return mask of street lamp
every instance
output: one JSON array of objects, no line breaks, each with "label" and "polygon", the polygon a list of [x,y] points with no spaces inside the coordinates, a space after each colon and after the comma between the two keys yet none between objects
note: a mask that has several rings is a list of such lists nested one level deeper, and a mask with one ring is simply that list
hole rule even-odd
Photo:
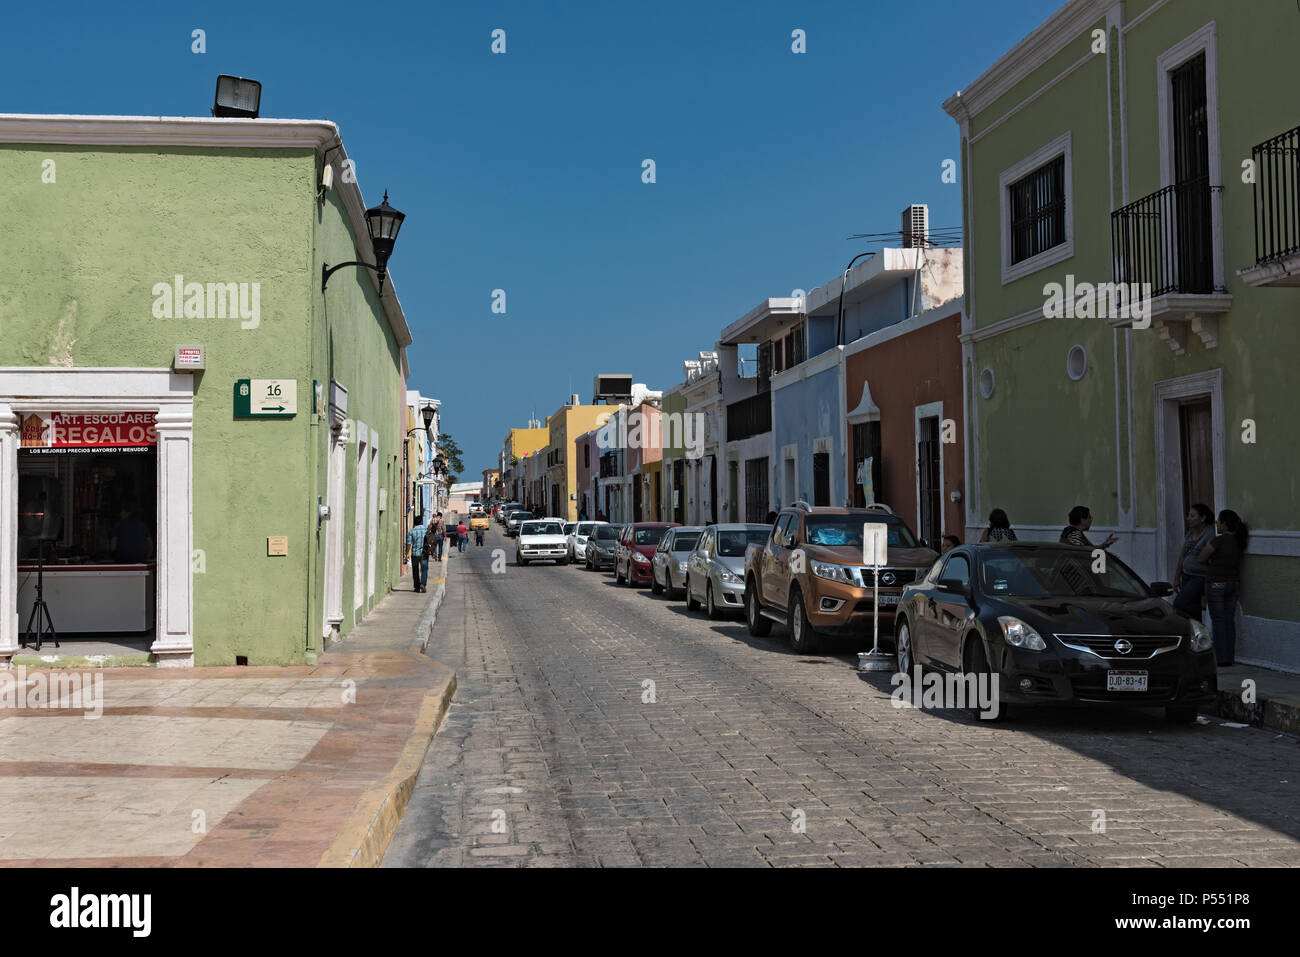
[{"label": "street lamp", "polygon": [[864,252],[854,257],[845,268],[842,278],[841,291],[839,297],[837,332],[837,345],[844,345],[843,331],[843,322],[844,314],[843,309],[844,295],[848,274],[854,264],[860,259],[874,254],[871,252]]},{"label": "street lamp", "polygon": [[419,427],[408,430],[406,434],[408,437],[413,434],[422,431],[426,432],[431,428],[435,413],[435,408],[431,405],[426,405],[422,410],[422,417],[424,424],[423,430]]},{"label": "street lamp", "polygon": [[389,205],[386,190],[381,205],[367,209],[365,213],[367,228],[375,254],[376,264],[372,265],[363,261],[351,261],[330,267],[326,263],[322,263],[322,293],[324,293],[329,277],[338,270],[347,266],[361,266],[376,271],[379,283],[379,292],[381,296],[386,275],[386,266],[393,249],[399,231],[406,215]]}]

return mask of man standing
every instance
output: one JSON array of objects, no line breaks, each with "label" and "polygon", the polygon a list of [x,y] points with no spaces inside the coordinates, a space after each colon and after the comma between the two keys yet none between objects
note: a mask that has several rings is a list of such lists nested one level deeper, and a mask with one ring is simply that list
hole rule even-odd
[{"label": "man standing", "polygon": [[424,541],[425,535],[424,516],[420,515],[416,520],[416,524],[408,533],[406,542],[412,569],[414,592],[421,593],[426,591],[428,572],[428,559],[424,554]]},{"label": "man standing", "polygon": [[432,555],[435,560],[442,561],[442,554],[444,542],[443,514],[438,511],[433,521],[425,530],[426,539],[432,538]]}]

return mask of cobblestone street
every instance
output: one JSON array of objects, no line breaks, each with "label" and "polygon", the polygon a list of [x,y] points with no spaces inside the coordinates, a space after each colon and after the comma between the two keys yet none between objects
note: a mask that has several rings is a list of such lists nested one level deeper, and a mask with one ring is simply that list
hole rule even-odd
[{"label": "cobblestone street", "polygon": [[[858,675],[852,650],[803,658],[790,652],[779,626],[768,640],[751,638],[741,620],[714,622],[644,588],[633,590],[577,566],[515,566],[512,543],[494,527],[484,548],[472,547],[450,560],[446,597],[428,653],[457,671],[459,687],[445,723],[429,750],[411,802],[385,860],[385,866],[790,866],[917,865],[1017,866],[1180,865],[1300,865],[1300,748],[1295,738],[1260,729],[1224,727],[1218,718],[1186,728],[1167,725],[1158,711],[1017,713],[1008,724],[986,725],[962,713],[894,708],[888,674]],[[507,555],[503,573],[490,571],[496,547]]]}]

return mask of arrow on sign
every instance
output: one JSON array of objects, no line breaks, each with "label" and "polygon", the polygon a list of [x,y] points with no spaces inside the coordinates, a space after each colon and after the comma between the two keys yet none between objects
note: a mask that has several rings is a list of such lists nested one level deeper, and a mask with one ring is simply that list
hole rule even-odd
[{"label": "arrow on sign", "polygon": [[278,406],[276,407],[263,407],[263,411],[284,411],[284,406]]}]

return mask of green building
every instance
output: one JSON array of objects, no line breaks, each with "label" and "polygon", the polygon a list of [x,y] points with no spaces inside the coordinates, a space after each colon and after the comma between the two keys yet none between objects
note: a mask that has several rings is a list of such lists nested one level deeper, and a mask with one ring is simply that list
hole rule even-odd
[{"label": "green building", "polygon": [[[1300,109],[1292,92],[1300,87],[1300,15],[1293,4],[1198,0],[1071,0],[943,106],[960,127],[967,304],[962,333],[967,433],[967,534],[977,535],[992,507],[1005,508],[1022,538],[1056,538],[1074,504],[1091,506],[1098,538],[1118,534],[1113,551],[1150,580],[1172,580],[1188,504],[1235,509],[1253,529],[1242,578],[1238,659],[1300,671],[1300,525],[1292,403],[1300,345]],[[1116,284],[1139,297],[1126,305]]]},{"label": "green building", "polygon": [[322,290],[322,265],[375,259],[361,195],[334,123],[297,120],[0,115],[0,208],[5,212],[0,290],[0,663],[19,653],[39,579],[59,639],[138,649],[160,666],[311,663],[330,640],[348,633],[390,589],[399,575],[406,354],[410,334],[391,279],[380,289],[376,272],[354,266],[335,273]]}]

